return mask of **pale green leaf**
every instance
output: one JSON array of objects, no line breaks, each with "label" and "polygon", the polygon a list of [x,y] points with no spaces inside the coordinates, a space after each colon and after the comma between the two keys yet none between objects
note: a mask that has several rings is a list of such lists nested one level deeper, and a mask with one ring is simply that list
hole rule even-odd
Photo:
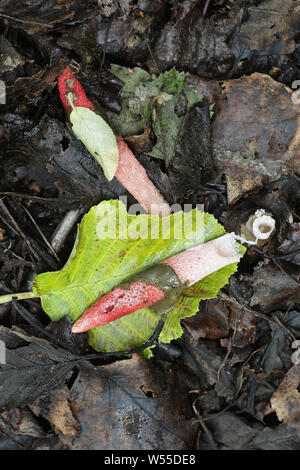
[{"label": "pale green leaf", "polygon": [[[183,211],[162,219],[154,215],[129,215],[121,201],[105,201],[94,207],[83,217],[72,252],[66,264],[60,271],[40,274],[36,277],[33,290],[35,294],[41,296],[42,305],[45,311],[54,322],[68,314],[74,321],[97,299],[137,273],[166,259],[182,251],[221,236],[226,232],[212,215],[195,210],[190,212],[190,224],[183,224]],[[89,342],[92,347],[100,351],[111,351],[122,350],[143,344],[154,332],[160,317],[148,307],[123,317],[105,326],[94,328],[89,331]],[[236,268],[236,265],[230,265],[204,279],[191,288],[185,290],[172,311],[168,313],[164,328],[159,339],[168,342],[181,335],[180,319],[192,315],[197,312],[199,300],[215,296],[218,290],[227,282],[228,278]],[[180,226],[185,227],[184,236],[180,237]],[[166,236],[166,227],[170,227],[168,236]],[[158,234],[153,239],[153,233]]]},{"label": "pale green leaf", "polygon": [[119,153],[116,138],[112,130],[102,117],[91,110],[84,107],[74,106],[70,115],[70,120],[72,124],[72,130],[74,133],[82,142],[88,150],[95,158],[102,168],[106,177],[109,181],[113,179],[118,166],[119,158]]}]

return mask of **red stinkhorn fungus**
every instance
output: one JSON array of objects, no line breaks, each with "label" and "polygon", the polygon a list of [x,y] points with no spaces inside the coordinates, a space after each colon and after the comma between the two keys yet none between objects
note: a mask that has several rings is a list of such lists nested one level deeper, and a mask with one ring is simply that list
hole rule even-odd
[{"label": "red stinkhorn fungus", "polygon": [[[174,290],[179,285],[183,286],[178,295],[174,300],[173,305],[175,304],[183,288],[197,282],[212,273],[227,265],[239,261],[241,256],[238,252],[235,242],[235,238],[233,234],[228,234],[198,246],[182,252],[164,261],[156,266],[166,265],[170,268],[174,277],[173,286]],[[160,301],[166,297],[172,295],[172,289],[166,290],[163,286],[160,290],[157,286],[143,282],[136,282],[137,274],[134,278],[135,282],[129,283],[129,289],[117,288],[102,297],[89,307],[83,314],[74,324],[72,330],[73,333],[80,333],[98,326],[102,326],[130,313],[142,308],[147,307]],[[145,273],[153,269],[153,267],[141,273],[141,279],[145,278]],[[162,309],[160,313],[164,313],[169,310]]]},{"label": "red stinkhorn fungus", "polygon": [[[163,217],[169,215],[171,210],[168,204],[148,177],[145,170],[135,157],[133,153],[124,141],[122,137],[118,136],[117,139],[119,154],[119,161],[115,176],[120,182],[135,198],[148,213],[157,214]],[[94,105],[87,97],[83,88],[80,83],[76,78],[70,67],[67,67],[58,79],[58,85],[60,98],[65,109],[68,113],[72,113],[72,107],[69,101],[71,97],[73,107],[84,107],[89,109],[95,111]]]},{"label": "red stinkhorn fungus", "polygon": [[143,308],[147,307],[156,302],[164,298],[165,293],[157,287],[143,282],[134,282],[129,289],[117,288],[112,291],[108,294],[102,297],[89,307],[75,324],[73,325],[72,330],[73,333],[78,333],[86,331],[95,326],[101,326],[111,322],[123,316]]},{"label": "red stinkhorn fungus", "polygon": [[95,108],[92,102],[88,99],[84,90],[82,86],[75,76],[70,67],[68,66],[58,78],[58,86],[60,98],[64,107],[68,112],[72,112],[72,108],[68,99],[68,96],[71,92],[73,104],[75,106],[85,107],[93,111]]}]

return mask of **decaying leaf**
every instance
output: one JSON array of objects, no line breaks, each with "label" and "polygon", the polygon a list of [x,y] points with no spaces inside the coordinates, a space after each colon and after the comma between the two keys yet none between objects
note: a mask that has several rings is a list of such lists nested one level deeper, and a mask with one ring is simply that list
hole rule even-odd
[{"label": "decaying leaf", "polygon": [[110,69],[116,77],[124,82],[121,94],[122,108],[120,114],[106,112],[108,121],[114,130],[125,137],[140,149],[139,139],[148,155],[164,160],[167,166],[174,200],[181,198],[189,191],[194,191],[207,182],[212,176],[211,144],[210,139],[210,110],[207,102],[202,102],[202,97],[196,90],[193,84],[188,81],[188,75],[173,68],[169,71],[156,77],[139,68],[130,69],[114,65]]},{"label": "decaying leaf", "polygon": [[300,160],[299,145],[300,133],[299,129],[300,121],[300,115],[299,106],[292,101],[292,90],[274,80],[266,75],[256,73],[252,75],[223,82],[224,99],[218,103],[220,112],[216,112],[212,130],[213,154],[218,173],[226,173],[228,202],[232,204],[238,200],[243,194],[261,187],[267,181],[272,181],[289,172],[294,173],[300,173]]},{"label": "decaying leaf", "polygon": [[222,338],[228,335],[229,331],[229,325],[228,318],[229,310],[223,301],[217,301],[213,300],[211,301],[201,302],[199,306],[199,312],[194,316],[188,319],[184,320],[184,327],[188,330],[191,337],[195,340],[199,339],[199,338],[216,339]]},{"label": "decaying leaf", "polygon": [[289,228],[286,239],[282,242],[278,249],[280,255],[282,259],[290,262],[299,266],[300,266],[300,224],[294,223]]},{"label": "decaying leaf", "polygon": [[[209,426],[215,440],[218,444],[220,450],[296,450],[299,446],[299,434],[295,433],[295,430],[282,424],[274,429],[262,426],[260,423],[248,424],[243,418],[228,412],[224,412],[211,417],[209,421]],[[204,446],[206,440],[205,437],[200,447]]]},{"label": "decaying leaf", "polygon": [[234,33],[240,26],[243,17],[244,9],[243,10],[244,2],[240,0],[230,2],[230,7],[218,22],[213,18],[203,17],[203,4],[192,0],[188,0],[181,3],[179,8],[173,8],[170,19],[162,31],[154,47],[154,52],[163,70],[167,69],[174,64],[179,68],[198,74],[200,76],[212,78],[219,77],[228,73],[235,59],[234,53],[230,46],[232,37]]},{"label": "decaying leaf", "polygon": [[[299,9],[296,1],[290,0],[283,1],[279,0],[267,0],[257,5],[249,6],[247,20],[242,25],[237,38],[254,53],[258,55],[268,55],[279,53],[283,54],[282,43],[289,41],[290,49],[285,51],[286,54],[293,52],[295,45],[293,38],[294,34],[298,32],[299,28]],[[242,56],[246,55],[245,49]]]},{"label": "decaying leaf", "polygon": [[30,408],[36,416],[41,416],[52,424],[56,432],[69,437],[75,437],[80,432],[80,426],[73,414],[70,404],[70,392],[66,387],[55,390],[51,390],[41,396],[29,406]]},{"label": "decaying leaf", "polygon": [[[264,312],[269,312],[280,309],[285,309],[291,307],[300,301],[299,283],[297,281],[300,275],[300,271],[298,267],[293,268],[287,267],[287,273],[275,267],[273,263],[270,263],[263,266],[255,268],[253,279],[253,294],[250,303],[251,306],[258,305],[262,308]],[[295,281],[290,275],[295,276]]]},{"label": "decaying leaf", "polygon": [[0,409],[9,409],[26,405],[33,402],[37,398],[44,392],[60,386],[65,382],[74,364],[68,360],[71,356],[65,351],[56,349],[46,340],[28,336],[19,329],[13,331],[2,326],[0,329],[0,338],[6,346],[6,363],[0,365],[0,381],[1,385],[0,404]]},{"label": "decaying leaf", "polygon": [[[99,449],[106,450],[139,450],[146,449],[150,450],[161,449],[175,450],[191,448],[192,442],[197,428],[190,422],[188,413],[191,413],[188,406],[186,385],[176,379],[176,370],[169,367],[167,371],[160,370],[159,364],[154,365],[140,356],[135,355],[132,359],[118,362],[101,368],[96,368],[88,364],[83,366],[70,392],[70,398],[73,412],[82,429],[78,437],[62,436],[63,443],[72,449],[91,450]],[[175,385],[178,401],[173,395]]]},{"label": "decaying leaf", "polygon": [[25,4],[16,4],[13,2],[6,2],[0,6],[0,14],[2,13],[12,18],[18,25],[20,27],[30,35],[41,33],[51,30],[56,26],[65,22],[78,22],[83,21],[93,15],[93,9],[96,3],[92,0],[88,0],[84,5],[79,0],[71,1],[62,1],[58,0],[53,4],[47,4],[42,0],[30,0]]},{"label": "decaying leaf", "polygon": [[30,139],[22,140],[17,143],[17,149],[21,148],[33,158],[36,166],[46,168],[48,171],[47,180],[55,178],[55,182],[58,187],[76,200],[79,200],[83,206],[88,207],[92,204],[104,199],[117,198],[122,195],[128,195],[127,191],[121,185],[115,178],[112,182],[108,182],[96,160],[68,128],[57,121],[53,119],[44,119],[34,131]]},{"label": "decaying leaf", "polygon": [[271,407],[275,410],[279,420],[291,425],[296,426],[300,430],[299,424],[300,422],[300,395],[299,391],[300,377],[300,365],[294,365],[286,374],[279,386],[277,390],[273,394],[271,400]]}]

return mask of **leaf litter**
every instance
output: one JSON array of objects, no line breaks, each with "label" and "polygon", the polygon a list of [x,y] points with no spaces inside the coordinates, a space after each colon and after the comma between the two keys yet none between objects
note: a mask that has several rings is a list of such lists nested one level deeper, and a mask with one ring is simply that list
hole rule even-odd
[{"label": "leaf litter", "polygon": [[[202,5],[187,1],[170,9],[162,2],[122,2],[123,15],[107,1],[101,10],[91,1],[83,10],[80,2],[64,2],[60,8],[41,10],[42,2],[28,3],[28,11],[21,13],[11,1],[1,13],[1,23],[10,51],[20,59],[13,69],[3,72],[0,78],[8,81],[8,108],[1,107],[2,128],[0,143],[0,192],[16,194],[5,195],[5,204],[24,234],[24,211],[15,209],[15,201],[21,200],[49,238],[68,206],[84,207],[85,212],[101,201],[129,194],[115,181],[108,183],[91,156],[69,130],[55,88],[59,59],[79,58],[84,67],[78,72],[89,96],[98,102],[103,116],[110,123],[126,110],[124,82],[108,72],[117,62],[124,71],[140,69],[140,77],[131,92],[139,88],[139,79],[150,84],[162,74],[177,65],[179,78],[172,90],[158,92],[153,97],[147,127],[142,124],[140,111],[136,114],[135,128],[124,134],[142,162],[154,184],[158,181],[169,203],[184,200],[204,204],[206,210],[216,216],[228,231],[238,231],[243,221],[261,207],[276,217],[276,231],[264,246],[258,249],[250,248],[219,301],[201,301],[198,315],[183,321],[184,335],[180,340],[158,345],[151,363],[140,357],[108,364],[106,360],[68,368],[70,376],[58,378],[51,391],[43,374],[36,376],[36,383],[44,393],[35,403],[26,384],[26,376],[21,374],[14,388],[5,387],[6,402],[14,407],[1,415],[0,448],[104,448],[103,440],[95,439],[95,430],[100,426],[110,433],[110,447],[122,448],[121,435],[127,449],[155,448],[272,449],[299,449],[298,409],[299,366],[292,363],[293,343],[299,338],[298,261],[299,186],[298,149],[298,106],[292,101],[293,81],[298,79],[299,52],[296,2],[270,2],[210,2],[206,15],[202,16]],[[37,369],[50,357],[59,371],[58,349],[22,318],[12,305],[3,304],[0,309],[0,320],[11,352],[24,361],[37,360]],[[32,264],[30,249],[1,213],[1,229],[5,230],[0,249],[1,292],[28,291]],[[177,139],[173,163],[149,156],[155,147],[162,148],[160,115],[175,116],[174,101],[181,123],[203,122],[206,132],[198,136],[197,126],[192,127],[194,147],[188,147],[184,139]],[[184,87],[193,86],[193,92],[204,97],[187,110],[178,87],[182,71],[201,75],[185,77]],[[119,399],[110,415],[98,412],[107,397],[107,379]],[[160,397],[168,380],[170,393],[185,436],[173,421],[173,413]],[[55,324],[55,334],[73,347],[69,323],[63,320]],[[26,302],[26,306],[45,326],[47,321],[37,302]],[[73,229],[62,253],[62,266],[70,254],[75,238]],[[110,380],[119,372],[125,376],[126,387]],[[188,174],[194,163],[198,173],[189,187]],[[131,376],[141,375],[144,380],[130,380],[126,374],[131,360]],[[148,374],[150,368],[155,375],[164,367],[161,381]],[[43,271],[45,253],[38,249],[41,258],[39,272]],[[33,180],[38,182],[41,194],[31,190]],[[31,227],[31,247],[38,235]],[[35,358],[42,343],[45,355]],[[59,354],[69,359],[70,351],[61,350]],[[42,415],[52,429],[44,430]],[[88,389],[88,403],[81,401]],[[210,116],[209,107],[213,102],[214,116]],[[186,170],[175,162],[186,162]],[[16,325],[24,330],[16,336]],[[154,435],[149,439],[149,430],[154,428]],[[100,76],[99,67],[108,70]],[[13,366],[10,377],[17,377]],[[84,345],[80,354],[89,352]]]}]

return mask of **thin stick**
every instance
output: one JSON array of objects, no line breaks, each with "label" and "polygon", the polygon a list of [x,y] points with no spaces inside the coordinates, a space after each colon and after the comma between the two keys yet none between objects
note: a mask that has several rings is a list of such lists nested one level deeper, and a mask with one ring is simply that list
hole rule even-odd
[{"label": "thin stick", "polygon": [[45,326],[44,326],[25,308],[20,304],[13,300],[12,304],[17,311],[22,317],[24,319],[32,326],[45,336],[47,337],[56,345],[73,354],[74,354],[74,351],[67,347],[65,343],[66,342],[61,341],[56,335],[54,335],[46,330]]},{"label": "thin stick", "polygon": [[[160,320],[152,336],[142,345],[138,347],[129,350],[109,352],[105,353],[101,352],[88,354],[84,356],[76,356],[68,360],[64,361],[56,361],[58,365],[70,363],[74,363],[74,365],[83,361],[94,360],[99,359],[103,360],[110,359],[116,357],[124,357],[132,355],[132,354],[141,352],[146,349],[156,344],[159,336],[162,330],[164,325],[164,321]],[[38,367],[46,367],[53,366],[53,362],[49,363],[39,364]],[[31,368],[35,366],[25,366],[21,369]]]},{"label": "thin stick", "polygon": [[59,263],[60,261],[60,260],[55,251],[48,241],[46,237],[42,231],[39,227],[35,220],[30,213],[23,204],[19,203],[20,205],[27,214],[30,219],[36,228],[44,242],[48,248],[51,254],[56,258]]},{"label": "thin stick", "polygon": [[250,313],[259,318],[261,318],[271,323],[273,323],[280,326],[281,327],[290,334],[293,335],[293,333],[285,326],[280,322],[280,323],[272,318],[262,313],[260,313],[247,306],[240,303],[235,299],[229,296],[220,290],[217,296],[222,300],[225,301],[232,303],[242,310],[248,311]]},{"label": "thin stick", "polygon": [[59,224],[53,234],[50,241],[52,249],[57,253],[61,250],[67,237],[78,219],[80,217],[81,211],[79,208],[78,210],[74,210],[68,211],[65,216]]},{"label": "thin stick", "polygon": [[80,203],[80,201],[75,199],[71,199],[63,198],[65,199],[52,198],[48,198],[36,196],[31,195],[27,194],[6,191],[4,192],[0,192],[0,196],[11,196],[16,197],[22,199],[27,199],[38,202],[45,203],[52,206],[57,206],[61,208],[62,204],[63,203],[64,203],[70,207],[71,206],[78,206]]},{"label": "thin stick", "polygon": [[6,18],[11,20],[25,24],[29,24],[38,25],[47,28],[52,27],[52,24],[42,23],[34,21],[26,20],[22,20],[18,18],[14,17],[4,14],[0,13],[0,17]]},{"label": "thin stick", "polygon": [[151,47],[149,43],[147,43],[147,47],[154,64],[156,68],[158,74],[162,73],[161,72],[156,60],[155,59],[155,58],[152,51]]},{"label": "thin stick", "polygon": [[13,301],[14,300],[22,300],[26,299],[39,298],[40,296],[35,294],[32,292],[26,292],[22,293],[13,293],[7,294],[0,296],[0,304],[2,304]]},{"label": "thin stick", "polygon": [[0,199],[0,206],[4,212],[10,220],[13,226],[12,226],[4,219],[0,216],[4,223],[10,227],[15,233],[23,239],[26,245],[32,254],[32,255],[38,262],[40,258],[38,254],[34,248],[31,245],[26,236],[17,223],[5,205],[2,199]]}]

